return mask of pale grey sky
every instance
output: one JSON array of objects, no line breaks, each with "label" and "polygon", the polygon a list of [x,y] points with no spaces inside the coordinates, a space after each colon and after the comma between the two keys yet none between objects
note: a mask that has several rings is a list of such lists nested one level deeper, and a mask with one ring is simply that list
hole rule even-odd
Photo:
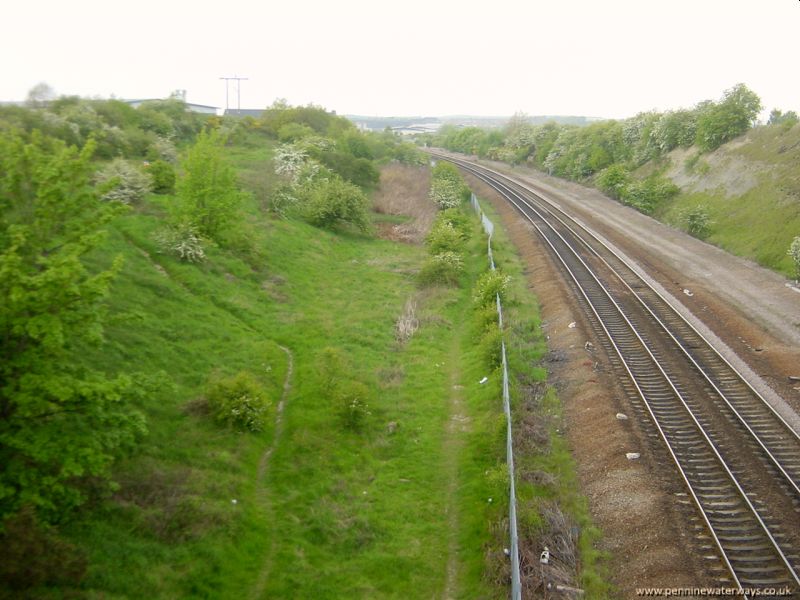
[{"label": "pale grey sky", "polygon": [[765,107],[800,110],[800,79],[796,74],[800,9],[799,0],[529,0],[525,1],[411,0],[389,3],[378,0],[291,0],[208,4],[178,0],[69,0],[42,0],[35,2],[8,2],[2,11],[0,100],[22,100],[32,86],[44,80],[62,94],[130,98],[163,97],[175,89],[187,89],[189,102],[225,106],[225,88],[221,76],[242,75],[242,108],[263,108],[280,96],[295,104],[316,103],[340,113],[376,115],[509,115],[515,112],[625,117],[644,110],[689,107],[703,99],[718,99],[724,90],[742,81],[762,97]]}]

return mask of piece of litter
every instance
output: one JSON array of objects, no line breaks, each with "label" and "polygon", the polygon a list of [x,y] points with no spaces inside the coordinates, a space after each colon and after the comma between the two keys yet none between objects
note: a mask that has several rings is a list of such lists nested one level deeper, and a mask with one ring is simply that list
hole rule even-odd
[{"label": "piece of litter", "polygon": [[576,327],[576,322],[571,322],[568,326],[568,328],[572,329]]},{"label": "piece of litter", "polygon": [[236,505],[238,502],[238,500],[236,499],[232,499],[231,502],[232,504]]},{"label": "piece of litter", "polygon": [[510,550],[508,548],[504,548],[503,551],[506,556],[510,556]]},{"label": "piece of litter", "polygon": [[623,413],[617,413],[616,415],[616,419],[621,420],[626,420],[629,418]]},{"label": "piece of litter", "polygon": [[488,377],[484,376],[479,382],[480,384],[484,384],[485,383],[488,381]]},{"label": "piece of litter", "polygon": [[693,294],[690,290],[686,289],[683,289],[683,293],[688,296],[693,296]]},{"label": "piece of litter", "polygon": [[549,564],[550,555],[550,551],[546,546],[542,552],[541,551],[540,558],[540,563],[543,564]]},{"label": "piece of litter", "polygon": [[626,453],[626,458],[629,460],[635,460],[640,458],[640,453],[639,453],[629,452],[631,453]]}]

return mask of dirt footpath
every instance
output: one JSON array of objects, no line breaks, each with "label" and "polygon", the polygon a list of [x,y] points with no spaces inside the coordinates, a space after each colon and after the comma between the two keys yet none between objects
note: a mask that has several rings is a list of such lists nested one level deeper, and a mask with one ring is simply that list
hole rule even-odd
[{"label": "dirt footpath", "polygon": [[[633,598],[637,587],[716,586],[723,571],[697,536],[702,529],[678,479],[663,452],[647,438],[605,358],[585,347],[587,341],[600,347],[574,296],[530,226],[493,190],[472,176],[467,177],[470,184],[481,197],[491,200],[528,267],[529,282],[542,307],[543,325],[550,349],[546,365],[565,407],[567,434],[594,520],[604,532],[603,549],[609,551],[612,576],[621,598]],[[609,199],[597,191],[530,171],[484,162],[492,168],[512,174],[547,195],[591,227],[636,264],[693,319],[695,326],[721,346],[727,358],[748,375],[790,422],[800,423],[795,411],[800,404],[800,384],[790,382],[787,376],[800,374],[800,292],[787,289],[782,278],[659,223]],[[640,452],[641,458],[633,461],[626,458],[626,452]]]}]

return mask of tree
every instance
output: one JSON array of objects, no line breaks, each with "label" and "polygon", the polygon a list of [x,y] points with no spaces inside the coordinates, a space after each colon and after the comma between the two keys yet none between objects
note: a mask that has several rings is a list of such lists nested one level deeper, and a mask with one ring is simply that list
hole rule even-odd
[{"label": "tree", "polygon": [[711,151],[734,138],[746,132],[753,124],[762,108],[761,99],[743,84],[738,84],[725,92],[722,100],[718,103],[708,103],[699,108],[699,115],[697,120],[696,143],[703,151]]},{"label": "tree", "polygon": [[48,84],[44,82],[40,82],[30,89],[27,96],[26,103],[28,106],[36,108],[44,106],[49,102],[55,99],[57,95],[54,89]]},{"label": "tree", "polygon": [[233,169],[227,163],[223,155],[225,139],[216,131],[204,131],[199,134],[195,143],[190,149],[182,166],[185,174],[179,181],[177,187],[177,221],[187,221],[196,227],[198,234],[219,241],[224,229],[235,216],[242,196],[238,190]]},{"label": "tree", "polygon": [[101,340],[103,308],[111,280],[120,267],[119,260],[109,269],[92,274],[81,259],[101,243],[103,225],[119,212],[120,205],[99,202],[91,181],[91,142],[82,151],[35,133],[27,143],[16,133],[0,132],[0,466],[0,519],[30,505],[48,520],[56,520],[67,510],[82,503],[93,489],[108,489],[111,463],[144,432],[143,416],[128,406],[130,379],[125,376],[112,377],[81,365],[75,354],[88,343]]},{"label": "tree", "polygon": [[784,113],[778,109],[772,109],[768,122],[769,125],[774,125],[787,124],[789,128],[798,122],[798,116],[796,112],[791,110]]}]

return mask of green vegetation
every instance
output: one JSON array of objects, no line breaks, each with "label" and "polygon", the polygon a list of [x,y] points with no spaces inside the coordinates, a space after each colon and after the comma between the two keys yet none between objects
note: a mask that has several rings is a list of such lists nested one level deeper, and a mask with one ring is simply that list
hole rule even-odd
[{"label": "green vegetation", "polygon": [[[504,597],[506,593],[504,454],[496,365],[501,334],[521,353],[517,371],[541,380],[544,371],[530,366],[544,351],[531,298],[521,287],[511,295],[510,332],[504,335],[474,308],[473,296],[498,288],[485,277],[485,242],[462,200],[468,194],[457,170],[437,167],[434,178],[446,178],[458,192],[456,204],[439,212],[425,247],[374,238],[367,197],[376,180],[365,175],[392,158],[419,162],[418,153],[389,134],[363,135],[345,121],[317,107],[272,106],[262,121],[209,119],[207,129],[195,128],[178,101],[136,110],[120,103],[56,100],[38,107],[0,114],[1,318],[3,329],[0,514],[0,597],[399,597],[448,594],[458,597]],[[51,116],[87,112],[95,123],[127,123],[126,133],[94,160],[91,126],[71,149],[59,136],[32,130]],[[123,169],[96,184],[94,175],[120,156],[154,181],[153,193],[99,199],[126,179]],[[442,263],[439,274],[423,276],[431,261]],[[127,155],[125,143],[138,139],[137,154]]]},{"label": "green vegetation", "polygon": [[[572,456],[563,435],[564,423],[560,402],[554,389],[546,384],[546,371],[538,365],[547,348],[539,326],[539,309],[527,286],[524,266],[502,228],[496,225],[501,221],[487,201],[481,207],[495,224],[492,242],[494,259],[502,271],[486,271],[473,288],[473,336],[483,339],[475,354],[481,357],[482,369],[493,369],[488,385],[498,386],[492,391],[500,398],[499,333],[494,297],[499,293],[502,297],[504,328],[502,335],[506,343],[509,369],[515,456],[518,528],[521,552],[527,556],[538,556],[544,546],[554,548],[558,539],[561,567],[568,571],[559,574],[584,591],[586,598],[603,599],[612,596],[602,553],[595,548],[601,532],[592,524],[585,496],[581,493]],[[507,515],[507,473],[503,464],[487,474],[491,487],[490,497],[502,505],[502,516]],[[540,580],[541,572],[528,572],[524,586],[530,589],[547,583]],[[501,569],[510,569],[503,555],[491,554],[490,559]],[[493,422],[493,436],[505,436],[505,422]]]},{"label": "green vegetation", "polygon": [[446,209],[453,208],[459,205],[463,200],[469,196],[469,192],[464,184],[456,167],[449,162],[440,161],[432,168],[430,198],[440,209]]},{"label": "green vegetation", "polygon": [[186,158],[182,163],[184,175],[178,183],[174,214],[174,221],[190,223],[201,235],[218,242],[222,241],[222,234],[227,225],[237,220],[237,210],[242,197],[237,188],[234,171],[227,163],[223,155],[225,141],[217,131],[200,133],[194,145],[188,150]]},{"label": "green vegetation", "polygon": [[[682,192],[656,210],[654,216],[739,256],[745,257],[789,277],[795,277],[795,266],[787,251],[800,230],[800,183],[796,167],[800,151],[800,126],[785,129],[782,123],[754,128],[734,144],[723,145],[714,152],[705,155],[704,167],[689,173],[683,168],[683,160],[681,152],[670,155],[671,163],[663,172],[681,184]],[[701,207],[705,226],[696,234],[688,218],[695,207]]]},{"label": "green vegetation", "polygon": [[795,275],[796,279],[800,280],[800,236],[796,236],[793,240],[791,244],[787,253],[791,258],[794,264],[795,270]]},{"label": "green vegetation", "polygon": [[447,128],[426,142],[453,150],[477,154],[482,157],[518,164],[525,163],[557,176],[584,182],[595,181],[600,189],[642,212],[650,214],[677,194],[679,190],[656,172],[640,182],[631,172],[649,161],[659,160],[674,148],[685,148],[696,144],[701,151],[707,152],[748,131],[761,109],[760,98],[741,83],[724,92],[720,102],[705,101],[690,110],[684,109],[662,113],[649,112],[621,121],[610,120],[591,123],[585,126],[563,125],[552,122],[541,125],[531,125],[524,115],[515,115],[502,131],[481,132],[473,127],[461,130]]},{"label": "green vegetation", "polygon": [[111,490],[110,471],[114,459],[130,448],[145,429],[141,414],[130,405],[136,395],[130,378],[75,363],[74,355],[102,337],[103,305],[110,283],[121,267],[119,259],[92,273],[82,259],[102,244],[102,228],[119,212],[116,207],[100,201],[91,183],[93,143],[80,150],[66,147],[63,142],[33,134],[29,143],[17,134],[1,133],[0,138],[0,382],[0,455],[3,467],[0,476],[0,519],[5,519],[27,506],[48,520],[56,520],[91,497]]},{"label": "green vegetation", "polygon": [[531,166],[551,174],[593,185],[611,197],[725,249],[790,277],[796,270],[787,249],[800,231],[799,188],[796,168],[800,144],[796,112],[773,109],[767,126],[752,127],[762,105],[758,96],[741,83],[724,92],[719,101],[703,101],[689,109],[641,113],[626,120],[593,122],[581,127],[552,122],[534,126],[524,115],[515,115],[502,130],[444,127],[436,135],[423,136],[421,141],[481,157]]}]

